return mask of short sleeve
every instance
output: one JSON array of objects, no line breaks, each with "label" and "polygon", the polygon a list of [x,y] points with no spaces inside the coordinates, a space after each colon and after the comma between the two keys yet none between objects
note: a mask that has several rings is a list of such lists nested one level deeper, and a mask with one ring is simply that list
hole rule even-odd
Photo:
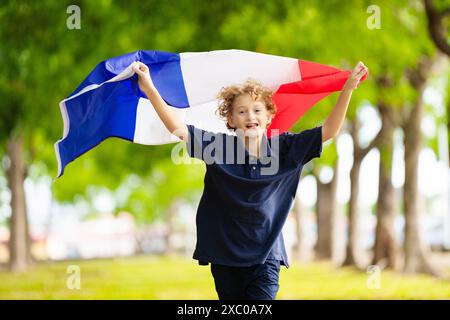
[{"label": "short sleeve", "polygon": [[320,157],[322,152],[322,126],[321,126],[310,129],[308,129],[296,134],[288,133],[285,139],[287,143],[288,153],[289,157],[296,163],[304,165],[314,158]]},{"label": "short sleeve", "polygon": [[216,161],[214,159],[217,147],[214,143],[218,142],[223,134],[218,133],[214,133],[200,129],[192,125],[187,125],[188,131],[188,139],[186,147],[188,154],[190,157],[205,161],[208,165]]}]

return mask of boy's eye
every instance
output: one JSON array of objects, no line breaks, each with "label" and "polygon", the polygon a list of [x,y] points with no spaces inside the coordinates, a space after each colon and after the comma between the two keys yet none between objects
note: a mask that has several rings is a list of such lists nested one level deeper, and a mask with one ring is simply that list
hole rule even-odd
[{"label": "boy's eye", "polygon": [[241,111],[238,113],[242,114],[245,112]]},{"label": "boy's eye", "polygon": [[256,109],[255,112],[260,112],[260,110],[258,109]]}]

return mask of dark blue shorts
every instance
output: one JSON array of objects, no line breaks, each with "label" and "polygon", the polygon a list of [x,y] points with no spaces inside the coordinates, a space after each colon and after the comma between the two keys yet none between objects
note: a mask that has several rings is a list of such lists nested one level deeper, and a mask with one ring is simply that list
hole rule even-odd
[{"label": "dark blue shorts", "polygon": [[272,259],[267,259],[265,263],[247,267],[233,267],[215,264],[211,264],[211,272],[214,278],[216,290],[220,300],[275,300],[279,287],[279,283],[280,261]]}]

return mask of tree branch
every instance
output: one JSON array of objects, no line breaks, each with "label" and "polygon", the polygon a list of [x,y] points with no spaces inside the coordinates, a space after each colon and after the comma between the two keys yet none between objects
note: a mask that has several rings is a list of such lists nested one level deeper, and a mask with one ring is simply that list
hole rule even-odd
[{"label": "tree branch", "polygon": [[450,46],[446,39],[447,39],[446,32],[442,21],[444,17],[450,13],[450,7],[446,8],[441,12],[437,11],[432,0],[424,0],[425,10],[427,15],[428,21],[428,29],[430,36],[438,49],[448,56],[450,57]]}]

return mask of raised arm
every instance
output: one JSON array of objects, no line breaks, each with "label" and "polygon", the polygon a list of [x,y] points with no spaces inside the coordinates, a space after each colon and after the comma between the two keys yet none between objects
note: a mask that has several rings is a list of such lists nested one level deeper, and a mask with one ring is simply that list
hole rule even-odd
[{"label": "raised arm", "polygon": [[133,68],[139,78],[138,83],[140,88],[145,94],[148,98],[153,106],[155,110],[169,132],[175,135],[184,141],[188,141],[188,130],[186,124],[181,121],[177,116],[171,107],[166,104],[155,87],[150,77],[149,70],[147,66],[141,62],[137,62]]},{"label": "raised arm", "polygon": [[353,91],[357,86],[360,80],[368,70],[366,66],[360,61],[355,68],[345,84],[336,104],[334,108],[330,114],[327,118],[322,127],[322,143],[332,138],[336,137],[340,130],[344,121],[347,110]]}]

